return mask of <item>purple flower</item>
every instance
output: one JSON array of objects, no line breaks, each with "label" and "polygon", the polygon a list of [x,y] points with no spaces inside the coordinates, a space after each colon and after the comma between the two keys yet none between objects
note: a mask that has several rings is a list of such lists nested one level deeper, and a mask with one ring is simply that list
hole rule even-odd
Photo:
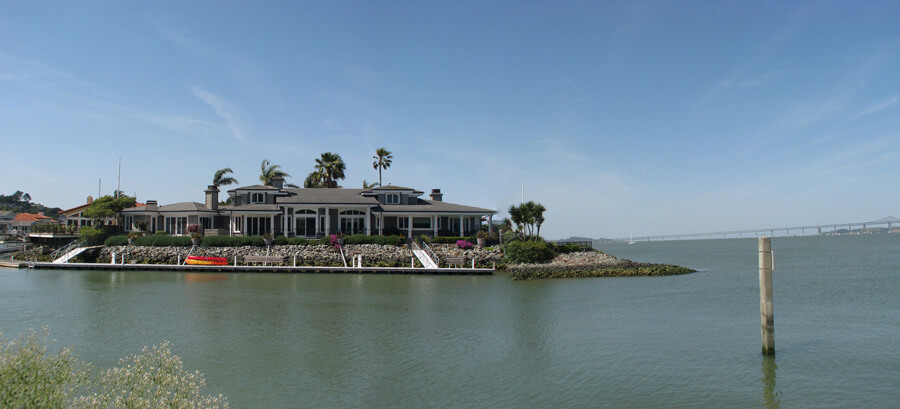
[{"label": "purple flower", "polygon": [[473,247],[473,243],[469,242],[466,240],[457,240],[456,245],[461,249],[469,249]]}]

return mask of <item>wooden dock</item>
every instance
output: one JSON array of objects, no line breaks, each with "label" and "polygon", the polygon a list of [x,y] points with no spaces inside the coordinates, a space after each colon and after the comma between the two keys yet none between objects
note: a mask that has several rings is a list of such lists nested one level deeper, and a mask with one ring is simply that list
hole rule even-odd
[{"label": "wooden dock", "polygon": [[148,271],[202,272],[217,273],[223,272],[246,273],[278,273],[291,274],[302,273],[325,274],[395,274],[418,275],[492,275],[495,270],[490,268],[440,268],[436,269],[407,267],[334,267],[312,266],[246,266],[183,265],[161,264],[120,264],[98,263],[58,263],[40,262],[2,261],[0,266],[18,268],[51,269],[86,270]]}]

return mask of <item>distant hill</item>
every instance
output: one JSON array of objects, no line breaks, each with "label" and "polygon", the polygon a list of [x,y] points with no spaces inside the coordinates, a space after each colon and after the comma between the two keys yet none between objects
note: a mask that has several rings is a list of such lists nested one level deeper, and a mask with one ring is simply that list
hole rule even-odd
[{"label": "distant hill", "polygon": [[596,239],[585,237],[576,236],[572,236],[564,239],[560,239],[559,241],[593,241]]}]

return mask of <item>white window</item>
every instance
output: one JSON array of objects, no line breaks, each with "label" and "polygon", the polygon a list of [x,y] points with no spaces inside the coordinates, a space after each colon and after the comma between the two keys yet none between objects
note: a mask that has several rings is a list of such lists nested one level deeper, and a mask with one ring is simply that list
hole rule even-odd
[{"label": "white window", "polygon": [[204,230],[208,229],[212,229],[212,218],[210,217],[200,217],[200,227]]},{"label": "white window", "polygon": [[133,216],[126,216],[125,219],[125,224],[124,226],[126,231],[130,231],[132,230],[133,222]]},{"label": "white window", "polygon": [[400,195],[395,193],[391,194],[387,194],[385,198],[385,203],[388,204],[399,204],[400,202]]},{"label": "white window", "polygon": [[265,203],[265,194],[263,193],[251,193],[250,199],[250,203]]},{"label": "white window", "polygon": [[398,217],[397,220],[397,225],[398,229],[408,229],[409,227],[409,219],[406,217]]}]

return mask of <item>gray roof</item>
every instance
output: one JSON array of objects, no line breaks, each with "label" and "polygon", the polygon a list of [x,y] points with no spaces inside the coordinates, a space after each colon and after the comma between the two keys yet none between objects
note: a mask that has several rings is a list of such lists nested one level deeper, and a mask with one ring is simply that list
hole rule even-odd
[{"label": "gray roof", "polygon": [[287,188],[283,190],[290,195],[276,198],[277,204],[304,204],[321,205],[330,204],[367,205],[376,206],[378,201],[375,198],[362,196],[361,193],[368,190],[360,189],[338,188]]},{"label": "gray roof", "polygon": [[207,208],[205,204],[196,202],[182,202],[168,205],[160,206],[159,209],[160,212],[204,212],[215,213],[211,209]]},{"label": "gray roof", "polygon": [[380,186],[372,188],[371,190],[376,191],[409,191],[416,192],[420,194],[424,193],[413,188],[399,186],[389,185],[386,186]]},{"label": "gray roof", "polygon": [[144,206],[127,208],[122,210],[122,213],[139,213],[137,214],[146,213],[158,213],[158,205],[146,205]]},{"label": "gray roof", "polygon": [[275,191],[279,191],[279,189],[271,186],[260,185],[258,184],[256,185],[247,186],[243,187],[239,187],[234,189],[228,190],[228,192],[232,192],[240,190],[242,191],[257,190],[264,190],[269,191],[273,190]]},{"label": "gray roof", "polygon": [[205,204],[196,202],[183,202],[163,206],[149,205],[124,209],[121,213],[134,213],[138,214],[147,213],[155,213],[168,212],[173,213],[177,212],[188,213],[215,213],[215,212],[207,208]]},{"label": "gray roof", "polygon": [[281,212],[277,205],[273,204],[244,204],[237,206],[219,206],[219,209],[223,211],[260,211]]},{"label": "gray roof", "polygon": [[423,199],[418,199],[418,204],[412,205],[389,205],[383,204],[380,206],[383,211],[388,212],[432,213],[496,213],[495,210],[481,208],[456,204],[440,201],[427,200]]},{"label": "gray roof", "polygon": [[0,219],[14,219],[16,214],[10,211],[0,211]]}]

